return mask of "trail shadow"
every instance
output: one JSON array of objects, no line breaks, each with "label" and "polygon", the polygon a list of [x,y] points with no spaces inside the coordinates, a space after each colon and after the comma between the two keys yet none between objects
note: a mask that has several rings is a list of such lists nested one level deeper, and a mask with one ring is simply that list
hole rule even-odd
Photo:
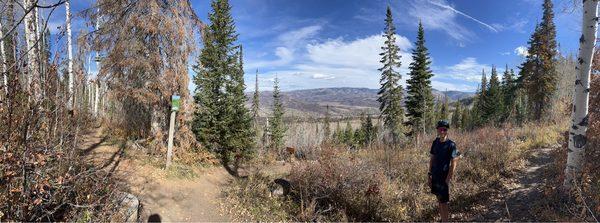
[{"label": "trail shadow", "polygon": [[108,139],[108,136],[104,136],[101,140],[91,145],[87,148],[82,151],[81,152],[82,155],[87,155],[95,149],[99,147],[102,144]]},{"label": "trail shadow", "polygon": [[120,163],[124,154],[126,146],[125,143],[123,143],[119,146],[119,150],[115,151],[111,156],[100,168],[101,169],[103,169],[113,164],[113,165],[110,171],[111,173],[114,172]]},{"label": "trail shadow", "polygon": [[161,218],[159,214],[155,213],[156,214],[153,214],[148,217],[148,221],[146,222],[156,222],[160,223],[161,222]]},{"label": "trail shadow", "polygon": [[242,179],[244,179],[248,177],[247,175],[241,176],[240,175],[240,169],[239,161],[234,161],[233,167],[231,166],[229,161],[223,159],[219,159],[221,164],[228,173],[229,174],[234,177]]}]

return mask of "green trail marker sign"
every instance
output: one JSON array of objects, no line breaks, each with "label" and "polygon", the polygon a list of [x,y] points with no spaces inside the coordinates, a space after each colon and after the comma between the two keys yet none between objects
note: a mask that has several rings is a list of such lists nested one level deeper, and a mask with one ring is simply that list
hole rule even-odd
[{"label": "green trail marker sign", "polygon": [[179,111],[180,105],[180,100],[181,102],[180,96],[176,95],[173,95],[172,98],[172,111]]},{"label": "green trail marker sign", "polygon": [[168,148],[167,155],[166,168],[170,167],[173,151],[173,139],[174,137],[176,112],[179,111],[180,105],[180,96],[176,95],[172,95],[172,106],[170,118],[169,123]]}]

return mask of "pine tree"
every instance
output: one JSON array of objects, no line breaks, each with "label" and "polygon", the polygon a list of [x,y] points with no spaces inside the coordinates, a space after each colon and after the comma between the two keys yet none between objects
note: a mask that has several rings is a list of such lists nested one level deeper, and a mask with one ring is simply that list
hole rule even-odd
[{"label": "pine tree", "polygon": [[223,139],[225,140],[224,148],[232,155],[236,155],[236,169],[240,158],[245,161],[253,156],[254,140],[256,135],[253,126],[253,120],[249,110],[244,106],[247,99],[244,93],[245,86],[244,82],[243,59],[243,50],[240,45],[238,56],[237,70],[230,75],[230,78],[226,84],[227,96],[226,104],[227,102],[227,111],[225,121],[227,128],[227,137]]},{"label": "pine tree", "polygon": [[470,117],[471,117],[470,114],[471,110],[469,108],[465,107],[462,111],[460,120],[461,126],[463,130],[468,130],[472,128]]},{"label": "pine tree", "polygon": [[515,119],[516,123],[520,125],[526,122],[529,116],[528,105],[529,104],[527,96],[523,90],[520,90],[516,92],[515,106]]},{"label": "pine tree", "polygon": [[456,105],[454,111],[452,115],[451,121],[451,125],[455,127],[452,128],[461,129],[462,124],[461,126],[462,108],[462,104],[459,99],[456,103]]},{"label": "pine tree", "polygon": [[487,78],[484,70],[482,70],[482,78],[481,83],[476,92],[476,95],[474,100],[474,104],[473,108],[471,112],[471,124],[474,126],[479,126],[485,123],[487,120],[483,117],[486,105],[485,105],[487,101],[487,88],[488,90]]},{"label": "pine tree", "polygon": [[556,28],[553,20],[554,14],[552,9],[553,5],[551,0],[545,0],[543,4],[543,13],[542,22],[538,24],[528,43],[529,44],[528,55],[525,62],[521,65],[521,80],[528,96],[529,108],[532,113],[531,116],[534,120],[539,120],[543,117],[546,117],[552,106],[551,100],[557,89],[556,57],[557,53]]},{"label": "pine tree", "polygon": [[350,120],[347,120],[345,130],[344,128],[343,139],[342,141],[346,144],[349,145],[353,145],[354,139],[354,132],[350,122]]},{"label": "pine tree", "polygon": [[374,139],[375,139],[377,130],[372,121],[372,119],[371,115],[367,115],[365,119],[361,125],[362,129],[364,133],[365,140],[363,143],[364,145],[368,145],[370,146]]},{"label": "pine tree", "polygon": [[492,69],[486,96],[485,97],[484,105],[483,118],[486,122],[496,123],[499,119],[499,111],[502,109],[503,99],[502,91],[497,71],[495,66],[493,66]]},{"label": "pine tree", "polygon": [[438,119],[441,120],[448,120],[449,114],[449,110],[448,99],[446,95],[444,95],[444,97],[443,102],[441,102],[439,115]]},{"label": "pine tree", "polygon": [[505,71],[503,75],[501,87],[503,96],[503,107],[501,116],[501,120],[504,122],[510,121],[513,117],[515,112],[515,108],[516,86],[514,71],[511,68],[510,71],[507,64]]},{"label": "pine tree", "polygon": [[[195,101],[199,108],[195,114],[194,131],[198,140],[207,148],[218,153],[224,164],[228,167],[232,155],[246,159],[252,152],[247,148],[252,148],[253,141],[252,120],[248,110],[243,106],[246,99],[244,94],[243,67],[241,53],[234,44],[237,39],[234,22],[230,12],[231,8],[227,0],[215,0],[211,2],[213,11],[209,15],[210,24],[204,34],[204,47],[199,55],[198,62],[193,68],[197,74],[194,81],[197,86],[195,97]],[[237,158],[233,170],[237,175]]]},{"label": "pine tree", "polygon": [[411,128],[412,134],[420,131],[424,131],[426,125],[429,124],[428,118],[431,114],[433,106],[433,98],[431,86],[431,78],[433,74],[430,68],[431,60],[429,56],[428,50],[425,45],[424,30],[421,22],[419,22],[418,34],[412,54],[413,62],[409,65],[410,74],[409,72],[410,78],[407,82],[407,94],[406,105],[408,121],[407,123]]},{"label": "pine tree", "polygon": [[273,98],[274,102],[273,109],[273,117],[271,122],[269,128],[271,135],[271,141],[270,148],[275,151],[279,151],[284,145],[284,139],[286,128],[284,125],[283,120],[284,111],[283,106],[281,99],[279,83],[279,79],[276,75],[273,90]]},{"label": "pine tree", "polygon": [[401,126],[404,116],[404,112],[401,103],[403,91],[402,87],[399,83],[401,76],[397,70],[401,65],[400,61],[399,48],[396,44],[396,36],[395,27],[393,23],[392,13],[390,7],[388,6],[385,20],[386,24],[384,36],[386,40],[384,45],[381,49],[384,51],[379,55],[383,57],[380,61],[384,66],[378,70],[382,73],[380,81],[381,86],[378,94],[379,96],[378,101],[380,104],[381,117],[383,118],[385,127],[390,131],[392,139],[394,143],[398,141],[401,134]]},{"label": "pine tree", "polygon": [[335,143],[343,143],[343,138],[344,132],[340,125],[340,123],[338,120],[336,123],[336,128],[334,133],[332,137],[333,140],[334,138]]},{"label": "pine tree", "polygon": [[362,146],[370,146],[375,137],[376,131],[375,127],[372,122],[372,119],[370,115],[365,115],[365,113],[361,113],[361,123],[360,128],[357,128],[354,134],[354,138],[356,143]]}]

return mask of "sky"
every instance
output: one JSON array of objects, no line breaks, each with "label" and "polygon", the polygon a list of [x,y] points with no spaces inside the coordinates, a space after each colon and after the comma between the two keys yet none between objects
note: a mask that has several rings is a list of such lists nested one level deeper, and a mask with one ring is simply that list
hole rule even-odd
[{"label": "sky", "polygon": [[[475,91],[483,69],[488,75],[494,64],[501,73],[505,66],[516,69],[523,60],[526,52],[527,41],[542,15],[541,0],[375,0],[230,0],[233,16],[239,36],[238,43],[244,46],[244,65],[247,91],[254,91],[254,75],[258,72],[260,90],[271,90],[275,75],[279,78],[282,91],[331,87],[346,87],[379,88],[381,47],[384,40],[383,35],[386,6],[391,6],[397,33],[397,44],[401,50],[401,72],[403,86],[406,79],[419,21],[423,22],[427,47],[431,57],[433,74],[432,87],[439,90]],[[576,54],[580,32],[581,11],[573,9],[572,0],[555,0],[554,5],[557,40],[562,54]],[[210,10],[210,0],[191,0],[193,7],[203,21],[208,24],[207,16]],[[58,33],[57,27],[63,24],[64,11],[57,10],[50,20],[50,26],[54,33]],[[80,10],[93,3],[92,0],[74,1],[74,11]],[[85,26],[84,21],[74,26]],[[196,74],[190,68],[190,77]],[[190,90],[196,88],[191,82]]]}]

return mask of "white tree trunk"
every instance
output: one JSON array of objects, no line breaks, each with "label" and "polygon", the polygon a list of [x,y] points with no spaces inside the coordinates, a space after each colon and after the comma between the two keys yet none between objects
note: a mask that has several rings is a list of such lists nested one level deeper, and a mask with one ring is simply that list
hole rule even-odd
[{"label": "white tree trunk", "polygon": [[[25,34],[27,55],[28,61],[27,65],[28,69],[26,88],[27,92],[34,96],[35,101],[39,101],[41,99],[41,95],[39,79],[39,51],[37,45],[37,38],[39,35],[37,34],[36,15],[37,10],[35,9],[26,14],[24,19],[25,27]],[[33,8],[36,1],[34,0],[24,0],[24,6],[26,10]]]},{"label": "white tree trunk", "polygon": [[69,109],[73,109],[73,89],[74,81],[73,66],[72,43],[71,23],[70,0],[65,1],[66,17],[66,22],[67,42],[68,66],[67,70],[68,74],[68,103],[67,105]]},{"label": "white tree trunk", "polygon": [[92,109],[92,97],[91,82],[89,79],[86,83],[87,95],[87,107],[88,111],[91,111]]},{"label": "white tree trunk", "polygon": [[598,24],[597,20],[598,14],[598,0],[583,0],[582,35],[580,39],[580,45],[578,59],[578,63],[576,68],[578,72],[575,83],[575,90],[572,115],[572,125],[569,135],[567,164],[565,171],[565,179],[563,185],[566,189],[570,189],[579,178],[582,168],[584,157],[585,147],[587,143],[587,139],[586,132],[588,128],[588,111],[590,84],[591,63],[594,52],[594,48],[596,41]]},{"label": "white tree trunk", "polygon": [[[0,56],[1,58],[0,63],[2,63],[2,69],[1,69],[3,80],[3,87],[5,91],[6,94],[8,94],[8,88],[7,69],[7,53],[6,55],[4,40],[0,40]],[[0,37],[3,36],[4,36],[3,32],[2,28],[3,29],[2,21],[0,19]]]},{"label": "white tree trunk", "polygon": [[94,84],[95,89],[94,106],[94,110],[93,115],[97,117],[98,113],[99,97],[100,95],[100,85],[99,78],[98,80],[96,76],[96,80]]}]

